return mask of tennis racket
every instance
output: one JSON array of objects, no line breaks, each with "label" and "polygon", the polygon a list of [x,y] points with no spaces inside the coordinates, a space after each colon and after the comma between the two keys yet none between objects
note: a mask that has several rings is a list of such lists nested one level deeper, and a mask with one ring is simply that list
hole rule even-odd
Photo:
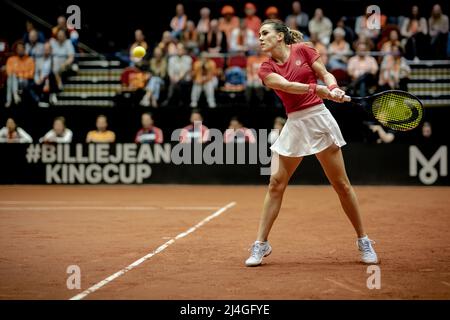
[{"label": "tennis racket", "polygon": [[417,97],[407,92],[399,90],[390,90],[364,97],[355,97],[345,96],[344,101],[350,102],[361,106],[384,126],[391,129],[399,131],[408,131],[417,127],[421,121],[423,116],[423,104]]}]

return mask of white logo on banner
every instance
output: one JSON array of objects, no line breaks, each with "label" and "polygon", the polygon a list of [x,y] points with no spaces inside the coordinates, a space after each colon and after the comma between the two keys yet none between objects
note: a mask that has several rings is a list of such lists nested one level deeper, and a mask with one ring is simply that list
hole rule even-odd
[{"label": "white logo on banner", "polygon": [[[417,163],[421,163],[422,167],[419,172],[419,179],[423,184],[430,185],[436,182],[439,176],[447,176],[448,169],[447,164],[447,146],[441,146],[431,158],[430,160],[427,160],[420,150],[415,146],[410,146],[409,151],[409,175],[413,177],[418,176],[418,168]],[[435,166],[439,161],[439,175]]]},{"label": "white logo on banner", "polygon": [[79,144],[72,146],[68,144],[48,145],[31,145],[27,148],[26,157],[28,163],[40,163],[45,164],[46,174],[46,183],[67,184],[82,183],[96,184],[101,183],[111,184],[120,183],[127,184],[136,183],[140,184],[150,177],[152,173],[150,164],[155,163],[171,163],[171,145],[169,144],[151,146],[147,144],[138,145],[130,143],[131,144],[117,144],[113,145],[105,144],[90,144],[86,146]]}]

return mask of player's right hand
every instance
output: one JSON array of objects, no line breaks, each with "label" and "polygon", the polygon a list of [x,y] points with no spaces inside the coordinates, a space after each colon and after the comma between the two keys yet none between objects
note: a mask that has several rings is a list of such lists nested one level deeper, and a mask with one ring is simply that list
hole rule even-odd
[{"label": "player's right hand", "polygon": [[320,98],[325,99],[331,99],[331,93],[329,89],[326,86],[322,85],[317,85],[316,88],[316,93]]}]

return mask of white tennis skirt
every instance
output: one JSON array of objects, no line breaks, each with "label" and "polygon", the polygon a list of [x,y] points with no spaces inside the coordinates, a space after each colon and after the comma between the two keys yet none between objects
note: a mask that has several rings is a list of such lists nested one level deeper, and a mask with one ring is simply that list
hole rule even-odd
[{"label": "white tennis skirt", "polygon": [[278,138],[271,147],[272,151],[284,156],[293,157],[301,157],[318,153],[326,149],[333,144],[341,147],[346,144],[339,127],[336,121],[324,104],[320,104],[315,106],[288,114],[288,118]]}]

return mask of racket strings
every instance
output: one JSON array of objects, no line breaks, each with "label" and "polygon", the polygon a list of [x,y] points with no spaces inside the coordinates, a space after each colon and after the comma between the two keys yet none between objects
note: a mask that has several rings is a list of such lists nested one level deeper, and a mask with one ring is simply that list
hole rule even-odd
[{"label": "racket strings", "polygon": [[423,110],[421,103],[414,97],[406,93],[400,93],[396,92],[394,93],[388,93],[378,96],[374,101],[372,105],[372,112],[376,119],[385,126],[392,129],[400,131],[405,131],[410,130],[418,126],[422,118]]}]

